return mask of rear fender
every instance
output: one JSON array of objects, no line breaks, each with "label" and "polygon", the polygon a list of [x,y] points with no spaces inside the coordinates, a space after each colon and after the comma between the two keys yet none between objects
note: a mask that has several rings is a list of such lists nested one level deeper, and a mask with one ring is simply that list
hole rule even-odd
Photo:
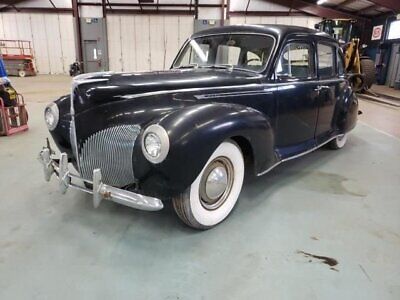
[{"label": "rear fender", "polygon": [[353,129],[356,125],[358,113],[358,99],[356,93],[349,86],[345,91],[341,102],[338,108],[336,122],[338,131],[341,133],[345,133]]}]

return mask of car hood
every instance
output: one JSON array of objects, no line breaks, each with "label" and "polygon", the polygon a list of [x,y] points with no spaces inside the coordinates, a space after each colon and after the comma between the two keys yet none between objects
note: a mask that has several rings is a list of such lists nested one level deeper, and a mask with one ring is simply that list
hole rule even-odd
[{"label": "car hood", "polygon": [[[143,101],[154,95],[175,94],[184,93],[190,91],[198,91],[199,89],[210,90],[217,89],[223,87],[251,84],[260,82],[261,75],[255,73],[243,71],[222,69],[198,68],[200,69],[176,69],[165,71],[134,73],[114,73],[110,72],[85,74],[75,77],[73,82],[74,108],[76,113],[89,109],[95,106],[111,102],[135,100],[137,104],[139,98]],[[159,101],[166,100],[162,96]]]}]

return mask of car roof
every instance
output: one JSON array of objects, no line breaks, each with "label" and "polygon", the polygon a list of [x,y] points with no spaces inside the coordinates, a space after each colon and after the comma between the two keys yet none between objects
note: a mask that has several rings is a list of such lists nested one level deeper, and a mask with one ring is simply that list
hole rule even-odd
[{"label": "car roof", "polygon": [[206,35],[216,34],[237,33],[248,33],[269,34],[273,36],[279,40],[282,40],[286,36],[290,34],[303,34],[313,35],[326,38],[336,42],[337,41],[327,34],[316,30],[304,27],[287,25],[265,24],[255,24],[253,25],[247,24],[245,25],[233,25],[217,27],[197,32],[192,35],[191,38],[194,38]]}]

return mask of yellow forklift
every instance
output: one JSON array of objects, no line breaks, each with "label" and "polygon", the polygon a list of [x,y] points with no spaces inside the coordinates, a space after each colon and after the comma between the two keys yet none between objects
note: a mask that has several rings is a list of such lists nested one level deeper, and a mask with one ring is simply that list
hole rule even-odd
[{"label": "yellow forklift", "polygon": [[327,33],[336,39],[340,44],[344,54],[346,71],[352,75],[351,80],[354,90],[358,92],[364,92],[368,90],[375,81],[376,75],[376,71],[375,62],[369,56],[363,55],[364,50],[367,46],[365,44],[361,43],[362,29],[357,22],[357,20],[349,19],[325,19],[314,26],[319,30]]}]

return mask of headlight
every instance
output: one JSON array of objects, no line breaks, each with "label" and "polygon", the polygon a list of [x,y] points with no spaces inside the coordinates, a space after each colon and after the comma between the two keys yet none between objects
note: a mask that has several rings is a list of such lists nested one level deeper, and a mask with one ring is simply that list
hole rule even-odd
[{"label": "headlight", "polygon": [[44,116],[45,120],[47,126],[50,131],[55,129],[58,123],[59,119],[59,111],[58,106],[54,103],[52,103],[45,108]]},{"label": "headlight", "polygon": [[151,162],[156,164],[162,162],[166,157],[168,153],[169,149],[169,138],[167,133],[163,127],[155,124],[148,126],[143,134],[142,143],[142,150],[145,157]]}]

